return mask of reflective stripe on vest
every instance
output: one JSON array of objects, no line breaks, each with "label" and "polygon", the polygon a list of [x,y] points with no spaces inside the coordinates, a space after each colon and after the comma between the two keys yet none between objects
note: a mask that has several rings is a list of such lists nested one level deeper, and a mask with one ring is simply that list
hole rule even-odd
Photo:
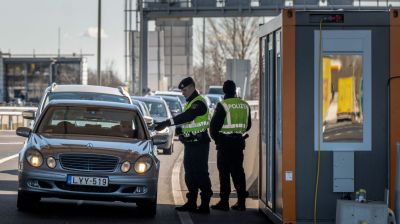
[{"label": "reflective stripe on vest", "polygon": [[226,117],[225,118],[224,123],[220,131],[221,133],[226,134],[241,134],[245,133],[248,126],[249,107],[247,103],[248,102],[246,102],[239,98],[228,98],[230,99],[225,99],[221,104],[223,107],[226,113]]},{"label": "reflective stripe on vest", "polygon": [[[187,137],[191,135],[192,134],[193,135],[206,131],[209,127],[208,112],[209,114],[208,107],[206,107],[207,109],[206,113],[202,115],[195,117],[195,119],[182,125],[182,131],[184,136]],[[205,101],[203,97],[199,95],[185,105],[184,110],[185,111],[189,109],[195,101],[201,100],[204,104],[206,102]]]}]

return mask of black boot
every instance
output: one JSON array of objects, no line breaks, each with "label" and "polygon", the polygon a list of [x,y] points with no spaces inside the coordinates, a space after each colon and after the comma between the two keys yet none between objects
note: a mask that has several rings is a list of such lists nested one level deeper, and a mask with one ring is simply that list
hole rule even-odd
[{"label": "black boot", "polygon": [[202,200],[201,204],[197,210],[194,212],[198,213],[203,214],[208,214],[210,213],[210,209],[209,205],[210,201],[210,198],[202,198]]},{"label": "black boot", "polygon": [[197,207],[196,203],[194,202],[189,201],[187,202],[182,206],[174,208],[178,211],[187,212],[185,211],[192,212],[196,211]]},{"label": "black boot", "polygon": [[220,200],[216,205],[212,205],[211,208],[215,210],[225,211],[229,211],[229,201],[227,200]]},{"label": "black boot", "polygon": [[241,211],[245,211],[246,209],[245,200],[247,199],[243,198],[239,198],[237,203],[231,207],[234,210]]}]

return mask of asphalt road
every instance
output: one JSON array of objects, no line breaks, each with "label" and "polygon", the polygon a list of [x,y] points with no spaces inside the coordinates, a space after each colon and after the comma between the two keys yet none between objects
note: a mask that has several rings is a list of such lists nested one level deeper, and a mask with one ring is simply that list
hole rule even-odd
[{"label": "asphalt road", "polygon": [[[153,218],[147,218],[142,216],[134,203],[106,202],[100,202],[76,200],[50,199],[42,199],[38,206],[32,211],[28,212],[21,212],[16,209],[17,189],[17,157],[3,162],[5,158],[17,154],[23,145],[24,138],[15,136],[13,132],[8,132],[0,131],[0,223],[133,223],[234,223],[270,223],[268,219],[258,211],[258,204],[256,200],[248,199],[248,208],[246,212],[228,211],[230,212],[211,211],[211,215],[204,215],[189,213],[178,213],[174,210],[176,201],[172,192],[174,191],[182,194],[183,199],[187,191],[183,179],[183,167],[179,164],[175,165],[177,160],[181,154],[183,147],[179,142],[175,142],[174,154],[170,155],[164,155],[160,153],[158,157],[161,161],[161,167],[159,176],[158,199],[157,215]],[[210,204],[215,204],[218,200],[218,191],[219,187],[218,176],[216,165],[216,153],[213,146],[210,152],[209,167],[210,175],[212,180],[214,195]],[[172,174],[174,166],[180,168],[178,183],[173,184],[179,189],[172,189]],[[232,198],[229,203],[234,204],[237,200]]]}]

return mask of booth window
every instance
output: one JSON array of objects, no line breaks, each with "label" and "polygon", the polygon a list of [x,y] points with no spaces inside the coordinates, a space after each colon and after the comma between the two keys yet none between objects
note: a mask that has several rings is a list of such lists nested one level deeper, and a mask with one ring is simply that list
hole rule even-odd
[{"label": "booth window", "polygon": [[323,127],[322,129],[324,142],[362,142],[363,140],[363,98],[363,85],[362,62],[362,55],[350,55],[332,54],[323,56],[322,93],[322,111]]},{"label": "booth window", "polygon": [[[314,82],[314,126],[315,150],[334,151],[371,151],[371,119],[372,115],[371,100],[372,91],[371,88],[371,32],[367,30],[324,30],[321,37],[318,29],[314,34],[314,66],[315,71]],[[320,49],[320,40],[322,40],[322,49]]]}]

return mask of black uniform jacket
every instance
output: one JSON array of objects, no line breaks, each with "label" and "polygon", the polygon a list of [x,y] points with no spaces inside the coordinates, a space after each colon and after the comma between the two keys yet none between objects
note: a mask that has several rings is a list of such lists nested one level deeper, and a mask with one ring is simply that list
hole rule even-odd
[{"label": "black uniform jacket", "polygon": [[[220,131],[224,123],[225,117],[226,117],[226,113],[221,103],[218,103],[213,116],[210,123],[210,134],[212,138],[216,143],[218,146],[218,144],[223,137],[224,134],[220,133]],[[249,108],[248,125],[245,131],[248,131],[251,127],[252,123],[251,122],[251,112]],[[224,99],[234,98],[234,96],[225,96]]]},{"label": "black uniform jacket", "polygon": [[[184,112],[172,118],[173,120],[173,124],[170,119],[169,125],[177,125],[192,121],[198,116],[204,115],[207,111],[207,105],[203,102],[199,100],[193,103],[192,103],[191,107]],[[188,103],[196,97],[200,95],[199,94],[196,90],[190,97],[186,99],[187,103]]]}]

